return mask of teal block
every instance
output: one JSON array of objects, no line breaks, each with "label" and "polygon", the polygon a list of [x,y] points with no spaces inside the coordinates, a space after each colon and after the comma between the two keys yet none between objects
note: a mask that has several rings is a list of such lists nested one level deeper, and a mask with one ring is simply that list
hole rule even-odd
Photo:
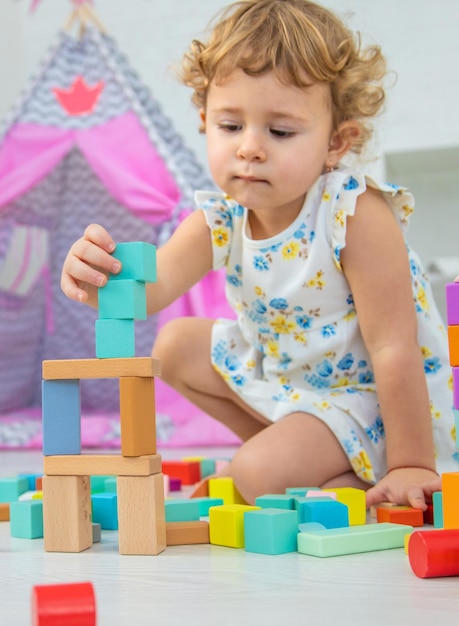
[{"label": "teal block", "polygon": [[293,495],[281,494],[266,494],[256,498],[255,505],[262,508],[277,509],[284,509],[291,510],[295,509],[295,498]]},{"label": "teal block", "polygon": [[22,473],[18,474],[19,479],[20,478],[26,478],[28,482],[28,491],[36,491],[36,479],[42,477],[44,473],[37,473],[39,474],[31,473]]},{"label": "teal block", "polygon": [[[90,484],[91,494],[99,493],[103,493],[107,491],[106,488],[106,483],[107,479],[114,478],[111,476],[95,475],[90,477]],[[114,480],[116,481],[116,477]]]},{"label": "teal block", "polygon": [[290,495],[302,497],[305,497],[309,491],[320,491],[320,487],[307,487],[301,488],[297,487],[294,487],[290,488],[286,488],[285,493]]},{"label": "teal block", "polygon": [[124,280],[108,280],[105,286],[100,288],[98,294],[98,311],[99,319],[128,319],[147,320],[146,295],[146,290],[145,283],[129,279]]},{"label": "teal block", "polygon": [[441,491],[432,493],[433,511],[433,524],[435,528],[440,529],[444,528],[443,511],[443,496]]},{"label": "teal block", "polygon": [[80,380],[42,380],[42,409],[43,431],[43,455],[68,455],[81,453],[81,405]]},{"label": "teal block", "polygon": [[97,319],[95,323],[95,336],[96,358],[112,358],[135,357],[135,324],[134,320],[103,319]]},{"label": "teal block", "polygon": [[30,539],[43,538],[43,504],[41,500],[29,500],[10,503],[10,532],[12,537]]},{"label": "teal block", "polygon": [[299,523],[317,522],[329,529],[349,526],[349,515],[347,505],[329,498],[314,498],[310,497],[300,498],[295,498],[295,506],[298,513],[298,517]]},{"label": "teal block", "polygon": [[412,526],[388,523],[375,523],[373,524],[331,529],[317,529],[305,528],[300,523],[298,538],[298,552],[311,556],[322,557],[329,557],[398,548],[403,548],[405,535],[414,531]]},{"label": "teal block", "polygon": [[223,498],[207,497],[200,497],[191,499],[199,504],[199,509],[200,517],[204,517],[209,515],[209,508],[212,506],[219,506],[224,504]]},{"label": "teal block", "polygon": [[157,278],[156,257],[156,246],[152,244],[141,242],[128,242],[124,243],[118,243],[114,252],[113,257],[120,261],[122,265],[120,273],[110,276],[110,280],[117,280],[132,279],[144,282],[156,282]]},{"label": "teal block", "polygon": [[200,519],[200,509],[199,502],[196,502],[197,499],[191,499],[187,500],[165,500],[165,516],[166,522],[185,521],[195,521]]},{"label": "teal block", "polygon": [[13,502],[18,500],[19,496],[29,490],[29,485],[27,477],[14,477],[10,478],[0,478],[0,503],[8,503]]},{"label": "teal block", "polygon": [[296,511],[276,508],[265,508],[255,511],[249,511],[244,513],[244,533],[245,551],[273,555],[297,551],[298,519]]},{"label": "teal block", "polygon": [[116,477],[110,477],[105,479],[104,490],[105,492],[110,493],[117,493],[117,481]]},{"label": "teal block", "polygon": [[202,459],[200,462],[201,477],[202,479],[212,475],[215,474],[216,469],[215,468],[215,460],[213,459]]},{"label": "teal block", "polygon": [[91,495],[92,507],[92,522],[100,524],[103,530],[118,530],[117,494],[111,493],[98,493]]}]

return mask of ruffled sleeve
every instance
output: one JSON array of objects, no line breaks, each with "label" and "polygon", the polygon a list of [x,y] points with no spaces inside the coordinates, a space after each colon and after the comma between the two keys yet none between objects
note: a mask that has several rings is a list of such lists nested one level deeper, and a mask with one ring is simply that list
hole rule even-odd
[{"label": "ruffled sleeve", "polygon": [[234,231],[242,221],[244,210],[239,204],[222,193],[202,191],[195,192],[195,200],[196,206],[204,211],[205,217],[211,233],[213,256],[213,269],[217,270],[227,266],[232,243]]},{"label": "ruffled sleeve", "polygon": [[354,215],[358,196],[370,187],[381,191],[386,201],[391,208],[403,231],[406,231],[409,219],[414,210],[414,199],[412,195],[406,188],[388,183],[379,183],[371,178],[358,173],[348,173],[342,171],[335,173],[342,178],[338,185],[338,190],[335,197],[336,199],[330,215],[330,235],[333,258],[338,269],[342,270],[340,255],[342,250],[345,246],[346,237],[347,217]]}]

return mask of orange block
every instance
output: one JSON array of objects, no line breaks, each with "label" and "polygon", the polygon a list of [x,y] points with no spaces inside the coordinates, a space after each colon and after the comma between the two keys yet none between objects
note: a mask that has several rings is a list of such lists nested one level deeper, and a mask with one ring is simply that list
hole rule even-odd
[{"label": "orange block", "polygon": [[396,506],[392,507],[377,507],[377,523],[387,522],[417,527],[424,525],[423,510],[405,506]]},{"label": "orange block", "polygon": [[9,521],[10,519],[10,508],[9,503],[0,503],[0,521]]},{"label": "orange block", "polygon": [[140,377],[123,377],[119,379],[120,399],[121,452],[123,456],[131,457],[156,454],[156,424],[154,378]]},{"label": "orange block", "polygon": [[448,328],[448,338],[450,361],[450,365],[455,367],[459,366],[459,325],[449,325]]},{"label": "orange block", "polygon": [[178,545],[207,544],[210,543],[209,526],[209,522],[204,520],[198,521],[188,521],[166,522],[166,540],[167,546]]},{"label": "orange block", "polygon": [[442,473],[443,507],[443,521],[444,529],[459,529],[459,472],[454,472],[450,473]]}]

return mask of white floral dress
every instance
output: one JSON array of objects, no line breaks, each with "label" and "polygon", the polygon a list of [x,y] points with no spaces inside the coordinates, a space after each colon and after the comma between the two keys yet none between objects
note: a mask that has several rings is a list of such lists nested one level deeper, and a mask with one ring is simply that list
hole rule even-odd
[{"label": "white floral dress", "polygon": [[[357,197],[369,186],[381,190],[404,230],[413,208],[413,198],[406,189],[386,184],[380,185],[358,173],[341,168],[319,178],[307,195],[304,206],[295,221],[283,232],[267,240],[251,240],[246,209],[223,194],[212,192],[196,192],[196,204],[204,210],[212,237],[214,269],[226,267],[228,301],[236,312],[237,320],[218,320],[213,327],[211,359],[214,366],[228,384],[248,405],[273,422],[293,412],[307,412],[324,421],[334,432],[348,456],[356,475],[372,484],[386,473],[384,430],[376,393],[372,365],[361,334],[350,288],[340,265],[340,252],[345,244],[347,216],[354,213]],[[455,447],[454,418],[452,407],[452,378],[448,358],[446,332],[435,304],[424,272],[416,255],[408,248],[411,266],[413,293],[418,319],[418,341],[424,356],[425,371],[429,389],[438,471],[459,471],[459,455]]]}]

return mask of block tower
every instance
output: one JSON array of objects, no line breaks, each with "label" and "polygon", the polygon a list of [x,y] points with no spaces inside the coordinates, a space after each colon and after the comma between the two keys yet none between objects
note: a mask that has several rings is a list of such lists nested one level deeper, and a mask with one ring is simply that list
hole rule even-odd
[{"label": "block tower", "polygon": [[[99,316],[95,328],[96,358],[86,359],[44,361],[42,390],[44,471],[43,490],[44,545],[46,551],[79,552],[92,546],[92,527],[90,475],[112,475],[117,477],[119,540],[120,554],[158,554],[166,548],[166,533],[164,503],[164,487],[161,458],[156,449],[156,431],[154,378],[160,374],[159,360],[135,356],[135,319],[146,319],[146,282],[156,282],[156,247],[141,242],[119,243],[113,255],[123,264],[119,275],[111,275],[105,286],[99,290]],[[118,378],[121,434],[121,454],[112,455],[81,454],[81,380],[91,378]]]}]

